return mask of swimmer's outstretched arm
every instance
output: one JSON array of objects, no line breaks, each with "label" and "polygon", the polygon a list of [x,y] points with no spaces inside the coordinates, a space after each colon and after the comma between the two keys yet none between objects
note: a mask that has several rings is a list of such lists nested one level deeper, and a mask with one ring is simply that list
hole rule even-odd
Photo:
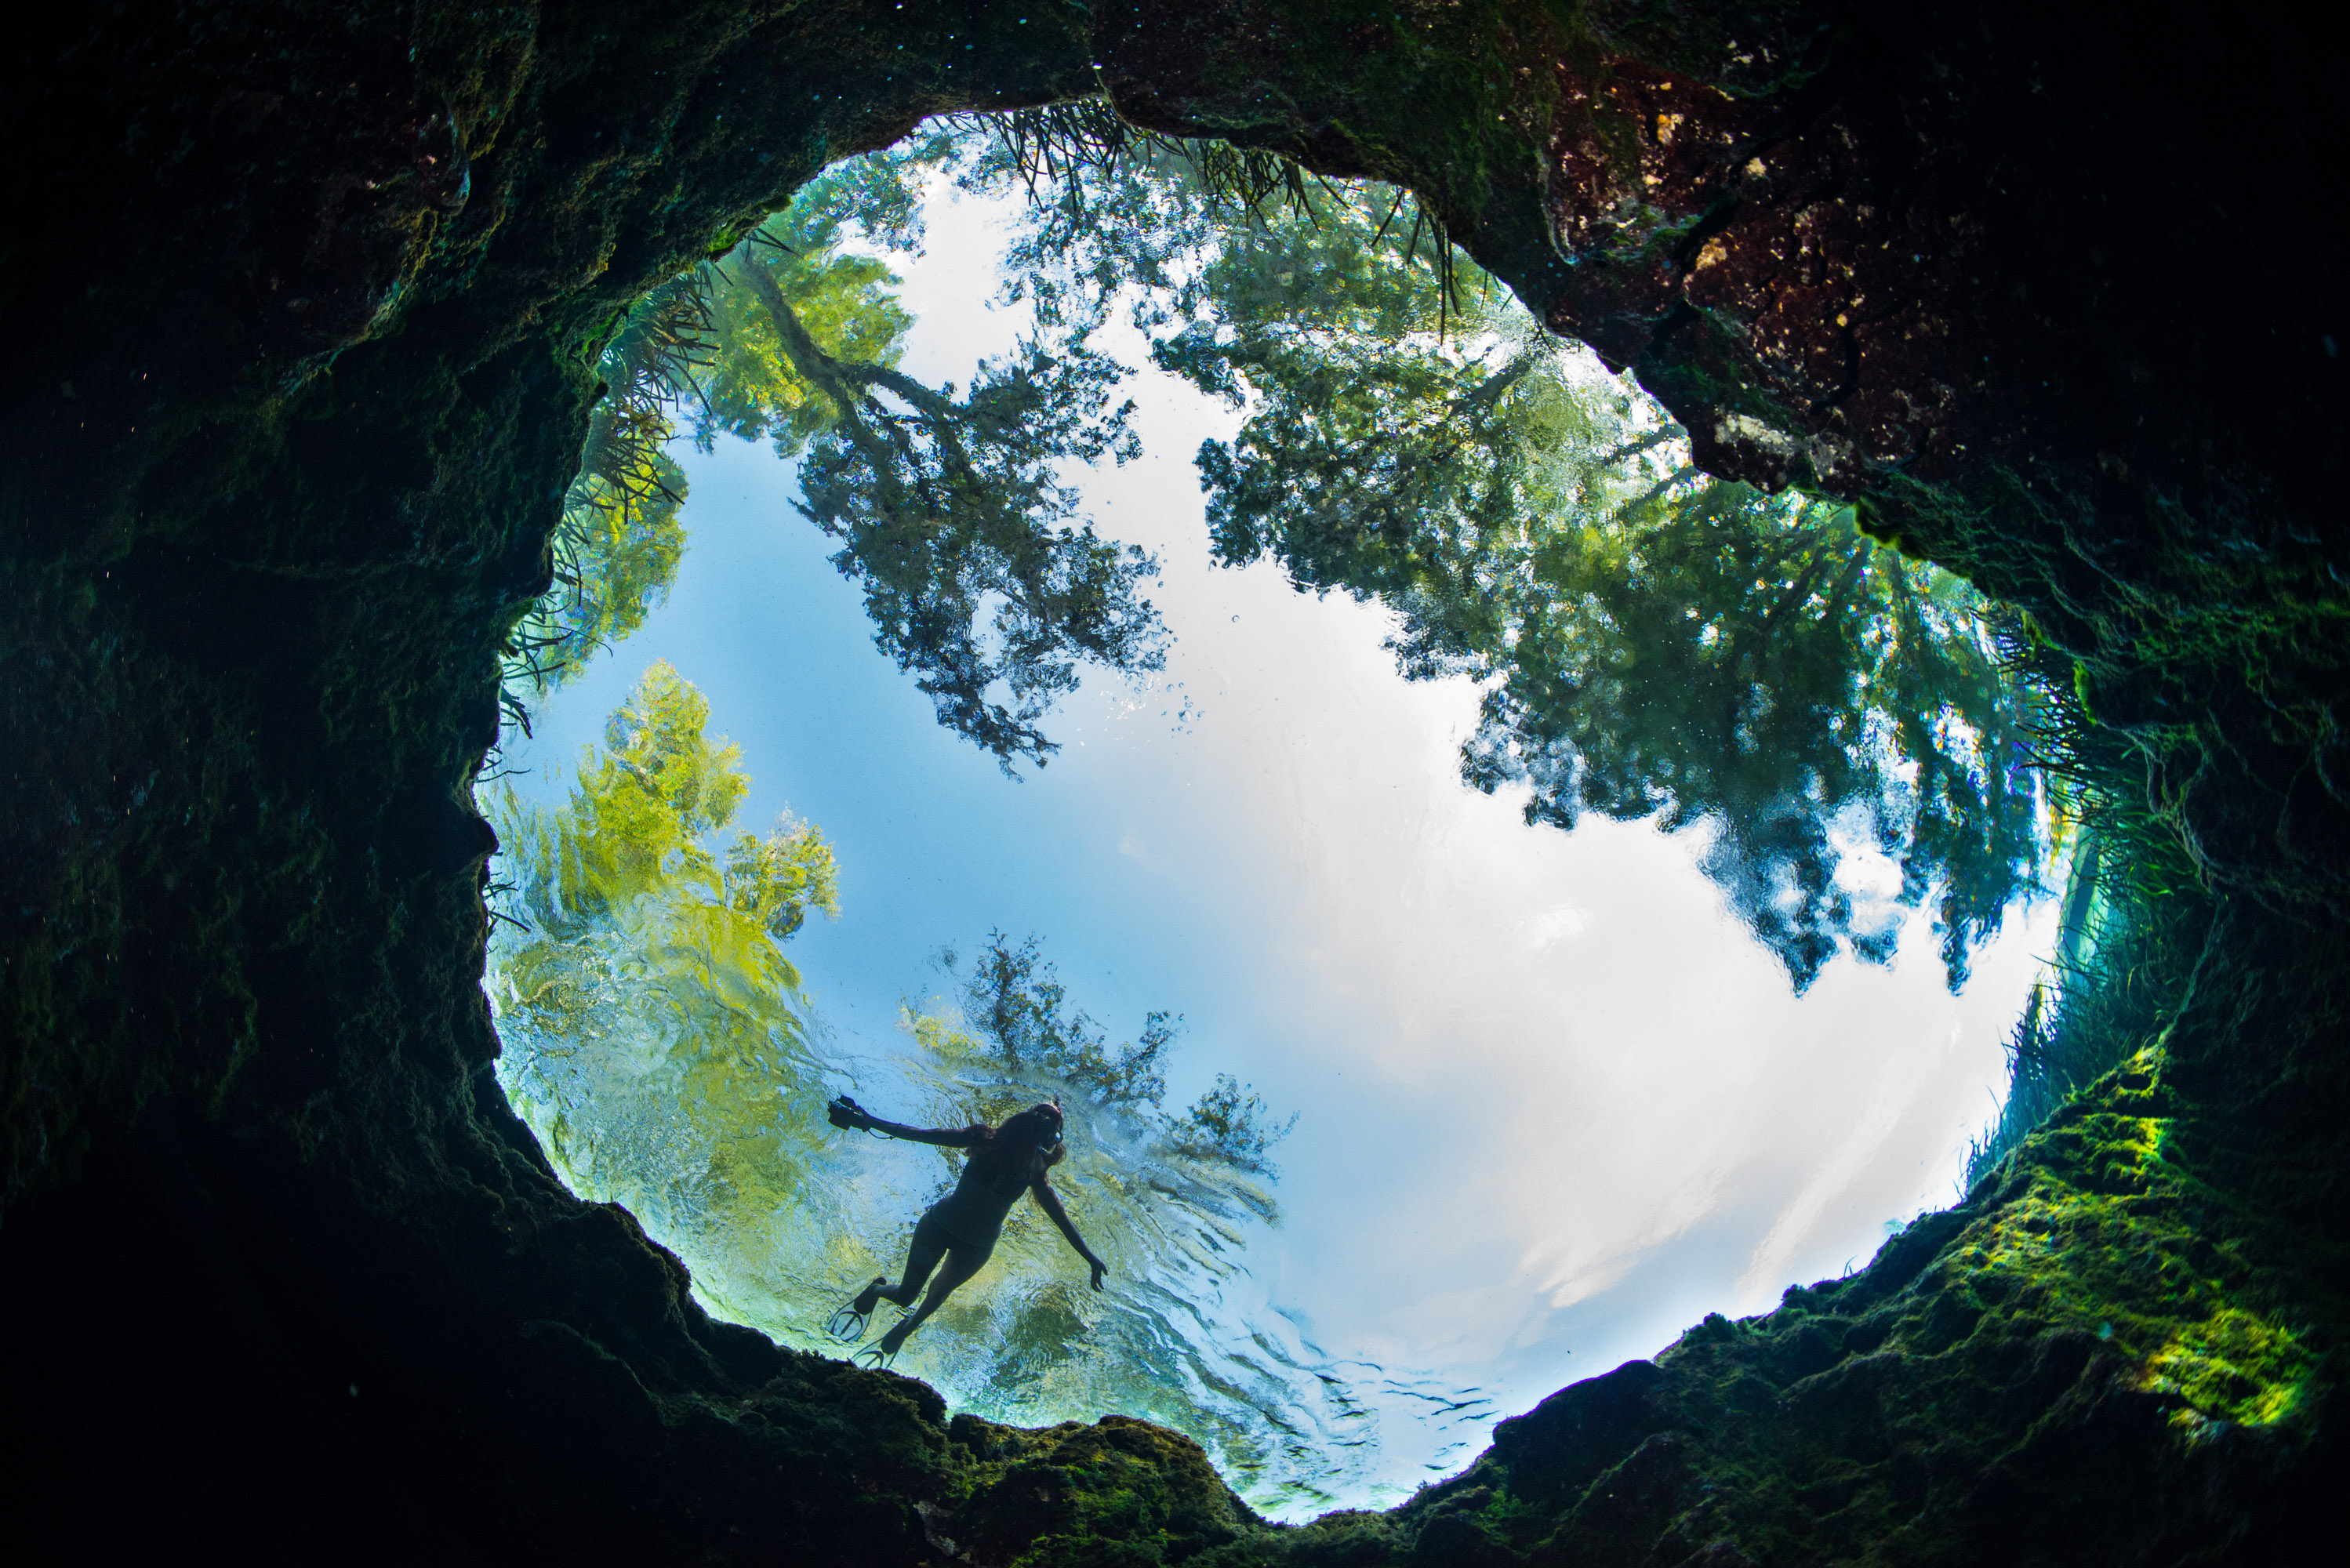
[{"label": "swimmer's outstretched arm", "polygon": [[1040,1177],[1031,1184],[1030,1191],[1035,1199],[1059,1230],[1072,1248],[1091,1265],[1091,1287],[1097,1292],[1102,1290],[1107,1266],[1087,1246],[1069,1218],[1055,1191],[1044,1178]]},{"label": "swimmer's outstretched arm", "polygon": [[887,1121],[852,1105],[848,1111],[849,1120],[843,1125],[860,1128],[870,1127],[899,1138],[951,1147],[972,1147],[983,1139],[987,1130],[976,1126],[950,1129],[926,1129]]}]

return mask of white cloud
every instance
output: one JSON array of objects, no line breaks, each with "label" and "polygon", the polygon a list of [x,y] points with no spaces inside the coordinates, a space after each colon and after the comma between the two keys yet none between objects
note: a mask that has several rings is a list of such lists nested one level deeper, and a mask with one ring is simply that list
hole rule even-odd
[{"label": "white cloud", "polygon": [[1561,905],[1550,910],[1526,917],[1519,922],[1520,938],[1526,948],[1538,952],[1555,945],[1577,938],[1589,929],[1591,919],[1586,911],[1572,905]]}]

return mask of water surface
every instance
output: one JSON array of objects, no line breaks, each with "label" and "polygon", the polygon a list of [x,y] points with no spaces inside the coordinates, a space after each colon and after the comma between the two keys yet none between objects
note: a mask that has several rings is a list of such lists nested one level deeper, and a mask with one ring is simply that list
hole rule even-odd
[{"label": "water surface", "polygon": [[[1656,1350],[1708,1311],[1759,1312],[1786,1287],[1865,1262],[1890,1220],[1951,1199],[1968,1140],[1996,1111],[2004,1037],[2048,945],[2037,910],[1983,951],[1964,994],[1951,998],[1920,919],[1889,970],[1838,960],[1801,1000],[1697,867],[1703,836],[1590,819],[1571,834],[1524,825],[1516,801],[1461,784],[1456,748],[1476,721],[1473,682],[1402,680],[1377,607],[1297,596],[1271,566],[1220,571],[1209,562],[1191,452],[1233,418],[1164,377],[1139,385],[1146,457],[1084,480],[1104,531],[1154,550],[1164,571],[1154,597],[1176,638],[1163,678],[1090,680],[1047,728],[1063,751],[1020,783],[936,724],[929,701],[875,651],[857,592],[825,563],[829,545],[792,511],[793,467],[743,442],[676,452],[691,480],[683,568],[642,629],[551,701],[504,757],[524,794],[551,803],[644,668],[663,658],[702,691],[754,782],[739,820],[760,827],[785,809],[819,825],[839,855],[841,918],[812,920],[788,945],[816,1016],[810,1079],[901,1117],[1020,1088],[985,1063],[941,1066],[902,1032],[903,1009],[951,1010],[955,980],[938,955],[972,956],[992,929],[1038,937],[1075,1002],[1127,1039],[1153,1008],[1181,1012],[1188,1030],[1168,1070],[1171,1106],[1232,1073],[1297,1120],[1271,1182],[1185,1167],[1113,1116],[1081,1116],[1065,1185],[1131,1227],[1091,1236],[1117,1271],[1109,1297],[1083,1291],[1083,1267],[1037,1216],[899,1358],[960,1407],[1025,1424],[1134,1412],[1193,1431],[1252,1501],[1281,1516],[1388,1501],[1467,1461],[1495,1420],[1567,1382]],[[712,1310],[808,1348],[837,1297],[884,1269],[951,1168],[934,1150],[838,1135],[808,1119],[810,1102],[787,1116],[795,1176],[764,1199],[706,1190],[707,1154],[682,1126],[636,1129],[642,1169],[621,1182],[651,1231],[685,1256]],[[948,380],[1011,335],[1009,313],[990,313],[990,210],[941,200],[904,295],[920,318],[908,369]],[[507,1071],[519,1100],[598,1094],[510,1033]]]}]

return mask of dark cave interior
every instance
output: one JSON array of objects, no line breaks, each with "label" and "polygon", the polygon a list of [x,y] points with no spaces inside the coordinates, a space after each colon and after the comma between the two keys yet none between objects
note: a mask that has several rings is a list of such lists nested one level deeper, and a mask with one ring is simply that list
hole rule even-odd
[{"label": "dark cave interior", "polygon": [[[2331,24],[2182,5],[2111,14],[1990,1],[1888,9],[1791,0],[1249,0],[1216,7],[865,0],[444,6],[223,3],[62,8],[33,20],[8,99],[20,216],[0,250],[7,399],[6,816],[5,1219],[12,1532],[97,1557],[168,1542],[284,1556],[1081,1563],[2272,1562],[2332,1508],[2345,1291],[2342,919],[2350,901],[2350,763],[2341,718],[2350,535],[2335,515],[2350,393],[2338,289],[2345,130]],[[828,161],[889,144],[927,116],[1100,94],[1131,121],[1407,185],[1552,327],[1631,368],[1689,429],[1710,472],[1851,499],[1872,534],[2024,610],[2101,732],[2107,786],[2176,856],[2161,1026],[1950,1210],[1913,1224],[1865,1271],[1569,1388],[1499,1430],[1487,1456],[1399,1510],[1283,1529],[1254,1519],[1185,1438],[1122,1417],[1033,1433],[954,1417],[925,1385],[788,1351],[704,1315],[627,1212],[572,1198],[499,1096],[482,975],[484,825],[469,781],[497,732],[500,641],[546,577],[546,543],[596,392],[596,349],[646,287],[736,238]]]}]

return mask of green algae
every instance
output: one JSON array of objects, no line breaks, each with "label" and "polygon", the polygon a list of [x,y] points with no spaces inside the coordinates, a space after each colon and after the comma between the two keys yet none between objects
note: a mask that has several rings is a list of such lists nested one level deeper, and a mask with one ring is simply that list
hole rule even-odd
[{"label": "green algae", "polygon": [[[2170,1474],[2241,1474],[2249,1441],[2285,1453],[2309,1450],[2331,1398],[2343,1314],[2313,1283],[2341,1265],[2338,1253],[2310,1258],[2233,1197],[2234,1162],[2191,1131],[2203,1109],[2165,1080],[2166,1052],[2152,1047],[2101,1081],[2013,1152],[1960,1208],[1913,1221],[1858,1274],[1791,1288],[1777,1311],[1741,1321],[1711,1314],[1656,1359],[1556,1395],[1534,1415],[1503,1424],[1489,1454],[1389,1516],[1345,1516],[1237,1543],[1209,1560],[1221,1563],[1574,1561],[1610,1542],[1692,1552],[1731,1542],[1744,1561],[1939,1561],[1968,1554],[1984,1478],[2008,1476],[2016,1505],[2064,1492],[2108,1462],[2072,1435],[2090,1430],[2165,1449]],[[2124,1555],[2126,1541],[2193,1532],[2191,1510],[2158,1505],[2128,1527],[2108,1518],[2095,1555]],[[1521,1424],[1582,1435],[1582,1455],[1515,1434]]]},{"label": "green algae", "polygon": [[1263,1527],[1216,1477],[1203,1450],[1190,1439],[1145,1422],[1112,1415],[1088,1426],[1071,1422],[1036,1433],[995,1426],[967,1416],[957,1417],[950,1429],[955,1442],[974,1457],[968,1501],[940,1522],[937,1530],[964,1553],[1024,1568],[1078,1568],[1094,1563],[1149,1564],[1183,1562]]},{"label": "green algae", "polygon": [[[2147,1359],[2139,1386],[2158,1395],[2178,1394],[2204,1421],[2227,1420],[2247,1426],[2306,1425],[2314,1418],[2318,1359],[2290,1328],[2232,1306],[2222,1306],[2200,1323],[2181,1329]],[[2178,1412],[2173,1420],[2189,1419],[2186,1412]]]},{"label": "green algae", "polygon": [[2224,1227],[2224,1201],[2187,1161],[2165,1157],[2173,1117],[2131,1114],[2165,1099],[2155,1079],[2158,1054],[2150,1051],[2123,1069],[2103,1093],[2059,1118],[2060,1125],[2025,1145],[2015,1169],[2000,1183],[2002,1200],[1993,1216],[1969,1230],[1973,1243],[1953,1251],[1954,1280],[2015,1319],[2056,1330],[2087,1331],[2134,1360],[2133,1386],[2163,1402],[2176,1418],[2291,1428],[2305,1437],[2321,1364],[2306,1332],[2289,1326],[2272,1308],[2263,1312],[2264,1282]]}]

